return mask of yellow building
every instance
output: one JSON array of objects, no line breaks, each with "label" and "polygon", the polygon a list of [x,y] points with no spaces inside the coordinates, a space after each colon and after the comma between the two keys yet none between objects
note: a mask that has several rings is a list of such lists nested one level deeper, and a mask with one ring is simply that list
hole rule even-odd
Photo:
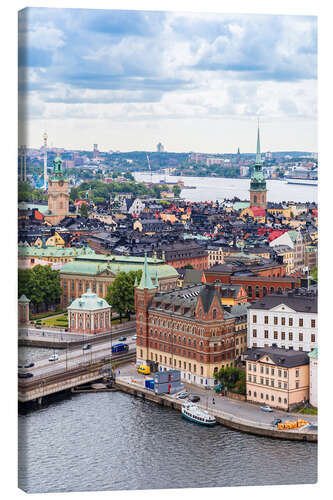
[{"label": "yellow building", "polygon": [[291,216],[291,208],[289,207],[283,207],[279,208],[268,208],[267,211],[270,214],[274,216],[279,216],[281,215],[286,218],[290,218]]}]

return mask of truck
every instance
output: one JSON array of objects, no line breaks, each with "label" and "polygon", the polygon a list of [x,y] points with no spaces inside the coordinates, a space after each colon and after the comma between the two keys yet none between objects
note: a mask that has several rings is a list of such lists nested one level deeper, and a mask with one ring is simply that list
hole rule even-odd
[{"label": "truck", "polygon": [[112,353],[128,352],[129,348],[128,344],[120,343],[112,346]]}]

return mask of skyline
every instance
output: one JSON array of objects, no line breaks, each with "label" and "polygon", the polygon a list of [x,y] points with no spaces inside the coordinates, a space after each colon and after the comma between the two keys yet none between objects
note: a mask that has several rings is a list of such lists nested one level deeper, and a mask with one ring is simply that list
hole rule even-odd
[{"label": "skyline", "polygon": [[19,13],[19,108],[22,117],[28,119],[25,143],[31,147],[40,147],[43,132],[46,128],[50,144],[69,149],[91,149],[93,143],[98,143],[100,150],[155,150],[157,142],[162,142],[168,152],[181,152],[236,153],[238,146],[242,152],[254,152],[257,117],[260,115],[262,151],[317,151],[316,96],[317,19],[311,16],[196,14],[171,12],[119,11],[104,10],[29,8]]}]

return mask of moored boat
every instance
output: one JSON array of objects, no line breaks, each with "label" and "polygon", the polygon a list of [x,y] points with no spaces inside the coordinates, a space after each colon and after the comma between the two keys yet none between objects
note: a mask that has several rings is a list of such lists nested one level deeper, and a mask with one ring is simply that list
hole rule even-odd
[{"label": "moored boat", "polygon": [[194,404],[190,402],[185,402],[182,407],[182,416],[187,419],[193,422],[199,423],[199,424],[208,426],[212,426],[216,424],[216,420],[214,416],[210,415],[207,411],[201,409]]}]

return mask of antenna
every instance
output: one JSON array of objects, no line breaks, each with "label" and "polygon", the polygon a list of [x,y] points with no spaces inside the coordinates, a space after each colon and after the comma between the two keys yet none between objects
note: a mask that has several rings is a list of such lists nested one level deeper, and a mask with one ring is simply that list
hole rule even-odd
[{"label": "antenna", "polygon": [[152,173],[149,157],[147,151],[146,154],[148,165],[150,171],[151,181],[151,185],[152,183]]}]

